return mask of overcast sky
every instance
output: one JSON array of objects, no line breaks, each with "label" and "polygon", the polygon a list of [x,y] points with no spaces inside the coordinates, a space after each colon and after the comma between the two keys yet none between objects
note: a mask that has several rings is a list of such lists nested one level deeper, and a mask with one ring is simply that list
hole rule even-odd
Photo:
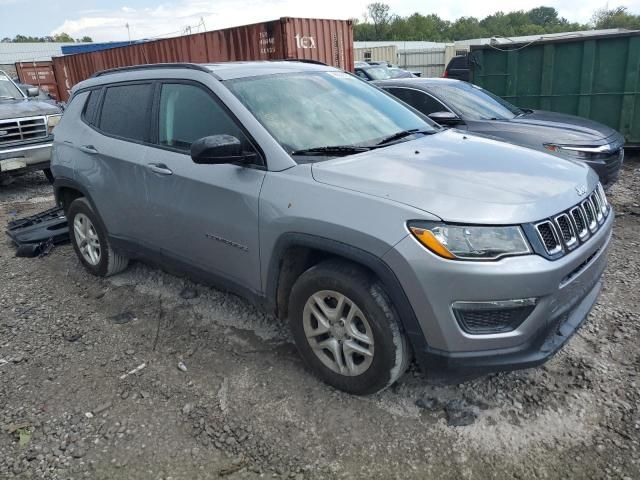
[{"label": "overcast sky", "polygon": [[[361,18],[366,7],[372,0],[216,0],[110,0],[0,0],[0,37],[13,36],[20,34],[40,36],[64,31],[76,38],[89,34],[95,41],[126,40],[128,35],[125,25],[129,24],[132,39],[174,35],[191,25],[194,33],[198,31],[195,27],[203,19],[207,30],[270,20],[285,16],[347,19],[353,17]],[[542,4],[555,7],[561,15],[572,21],[588,22],[594,10],[606,6],[608,2],[600,0],[510,0],[476,1],[450,0],[442,1],[388,0],[392,12],[405,16],[417,12],[424,14],[436,13],[445,19],[454,20],[461,16],[483,17],[498,11],[527,10]],[[609,3],[610,7],[624,5],[634,12],[640,12],[640,0],[615,0]]]}]

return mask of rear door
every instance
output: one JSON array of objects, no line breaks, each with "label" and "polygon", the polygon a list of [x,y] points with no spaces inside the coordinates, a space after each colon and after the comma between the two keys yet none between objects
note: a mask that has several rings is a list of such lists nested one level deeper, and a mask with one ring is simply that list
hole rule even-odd
[{"label": "rear door", "polygon": [[88,186],[91,196],[110,235],[124,239],[136,241],[145,240],[145,223],[147,216],[145,210],[146,189],[144,183],[147,156],[149,149],[153,87],[153,82],[132,82],[110,85],[93,91],[87,102],[83,121],[91,127],[76,142],[75,148],[79,151],[79,160],[76,166],[80,183]]},{"label": "rear door", "polygon": [[[266,171],[262,158],[254,143],[235,118],[208,88],[195,82],[181,82],[167,80],[158,85],[155,113],[155,146],[146,158],[145,182],[148,219],[145,224],[148,228],[148,234],[165,255],[227,281],[228,287],[243,286],[255,292],[260,291],[258,208],[259,194]],[[195,164],[190,157],[190,147],[195,140],[217,134],[230,134],[242,141],[244,151],[258,153],[258,158],[254,165],[209,165]]]}]

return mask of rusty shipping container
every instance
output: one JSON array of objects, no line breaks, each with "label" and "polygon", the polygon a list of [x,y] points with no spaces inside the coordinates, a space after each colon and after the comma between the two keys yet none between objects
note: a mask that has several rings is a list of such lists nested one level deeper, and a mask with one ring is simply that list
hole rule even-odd
[{"label": "rusty shipping container", "polygon": [[37,62],[17,62],[15,65],[17,74],[20,82],[37,86],[48,93],[56,99],[60,99],[60,96],[57,84],[52,61],[41,61]]},{"label": "rusty shipping container", "polygon": [[89,77],[97,71],[118,67],[142,64],[176,62],[190,62],[199,63],[250,60],[269,60],[296,59],[315,60],[349,71],[353,71],[353,33],[351,20],[336,20],[293,18],[286,17],[273,21],[146,42],[100,51],[57,57],[53,59],[55,74],[61,96],[65,101],[68,97],[68,91],[77,83]]}]

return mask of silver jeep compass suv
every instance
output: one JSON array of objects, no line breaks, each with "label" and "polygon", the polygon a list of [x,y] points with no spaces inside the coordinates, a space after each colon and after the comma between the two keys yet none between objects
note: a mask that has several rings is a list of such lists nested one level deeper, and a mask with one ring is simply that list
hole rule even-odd
[{"label": "silver jeep compass suv", "polygon": [[129,258],[150,261],[249,298],[289,322],[298,348],[307,365],[327,383],[351,393],[366,394],[384,389],[402,375],[413,356],[432,379],[445,380],[538,365],[555,353],[582,324],[600,292],[614,215],[595,174],[587,165],[440,127],[361,79],[330,67],[299,62],[250,62],[203,65],[185,64],[146,65],[102,72],[74,87],[69,107],[56,129],[52,162],[57,200],[66,210],[75,249],[82,264],[95,275],[109,276],[125,268]]}]

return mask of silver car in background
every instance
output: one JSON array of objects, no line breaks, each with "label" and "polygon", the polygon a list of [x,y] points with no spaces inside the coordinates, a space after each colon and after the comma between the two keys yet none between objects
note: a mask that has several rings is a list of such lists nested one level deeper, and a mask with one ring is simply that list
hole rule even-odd
[{"label": "silver car in background", "polygon": [[401,376],[413,356],[432,379],[449,381],[490,372],[539,365],[556,352],[582,324],[600,293],[614,215],[595,173],[586,165],[462,132],[443,129],[366,82],[332,67],[295,62],[241,62],[202,65],[186,64],[149,65],[104,72],[75,86],[66,113],[56,130],[52,162],[57,200],[65,209],[79,261],[94,275],[109,276],[126,268],[129,258],[148,261],[237,293],[289,322],[298,350],[308,366],[327,383],[353,394],[369,394],[388,387]]}]

